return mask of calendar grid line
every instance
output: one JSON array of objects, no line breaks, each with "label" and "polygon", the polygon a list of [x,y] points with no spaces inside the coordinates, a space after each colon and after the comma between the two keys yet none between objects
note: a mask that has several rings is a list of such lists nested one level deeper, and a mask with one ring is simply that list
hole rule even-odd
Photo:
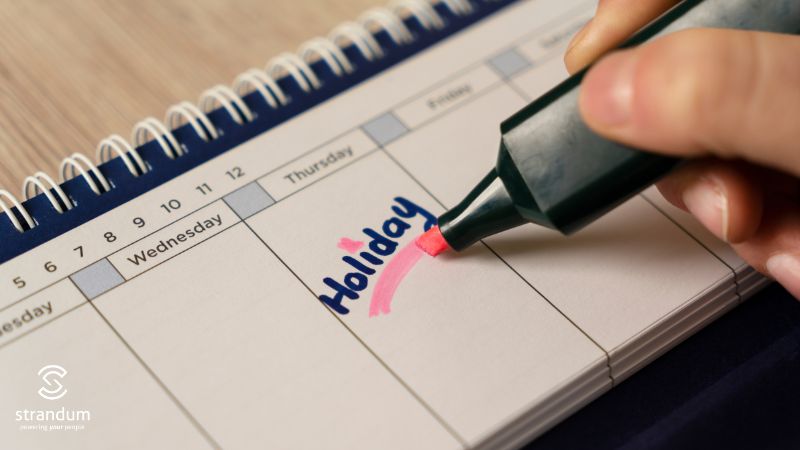
[{"label": "calendar grid line", "polygon": [[[308,150],[285,162],[254,177],[251,182],[255,182],[284,168],[331,143],[355,131],[361,130],[362,125],[389,112],[393,111],[421,97],[426,93],[482,66],[487,66],[487,59],[483,59],[467,65],[406,98],[375,115],[365,121],[337,134]],[[409,131],[416,131],[442,118],[499,87],[505,85],[504,81],[500,79],[443,112],[421,122],[413,128],[409,127]],[[181,220],[199,210],[206,207],[242,186],[238,187],[196,208],[176,219],[116,250],[83,266],[86,267],[123,250],[128,247]],[[559,24],[571,13],[565,13],[515,41],[512,47],[503,47],[504,52],[525,41],[542,30]],[[34,292],[27,294],[10,304],[0,308],[0,314],[9,307],[19,303],[63,280],[78,271],[75,271],[42,287]],[[551,59],[553,54],[547,54],[543,60]],[[297,190],[301,190],[320,180],[317,180]],[[337,167],[332,173],[342,169]],[[531,70],[534,66],[526,70]]]},{"label": "calendar grid line", "polygon": [[149,268],[129,278],[125,279],[125,282],[119,284],[105,291],[100,295],[90,301],[95,301],[101,298],[107,294],[122,286],[124,286],[129,282],[160,266],[164,263],[188,251],[204,244],[221,235],[226,231],[242,223],[242,219],[237,221],[224,228],[216,234],[207,238],[191,247],[185,249],[179,252],[174,254]]},{"label": "calendar grid line", "polygon": [[[526,93],[514,82],[513,78],[535,68],[537,66],[533,64],[530,67],[526,68],[519,72],[509,76],[495,69],[495,71],[501,79],[501,83],[506,85],[516,93],[521,99],[527,103],[530,103],[533,99]],[[502,54],[504,52],[498,52],[498,54]]]},{"label": "calendar grid line", "polygon": [[[513,78],[537,67],[539,63],[546,61],[554,57],[554,52],[549,52],[535,63],[510,77],[497,72],[499,80],[474,93],[467,98],[443,112],[420,122],[414,128],[403,122],[401,118],[397,118],[410,132],[420,130],[442,119],[501,87],[507,86],[524,100],[529,101],[530,97],[515,84]],[[305,185],[276,201],[278,203],[294,195],[367,157],[380,150],[385,154],[408,175],[412,178],[414,182],[443,207],[442,202],[434,195],[395,158],[386,150],[385,146],[370,136],[377,146],[373,149],[358,157],[344,166],[337,168]],[[488,66],[492,68],[487,62],[490,58],[470,64],[416,93],[408,97],[404,100],[363,122],[366,123],[410,103],[427,93],[454,80],[459,76],[470,72],[482,66]],[[560,314],[602,351],[605,356],[610,375],[610,357],[608,352],[562,311],[512,267],[489,245],[482,240],[482,244],[510,269],[532,289],[553,307]],[[287,161],[255,177],[248,183],[257,183],[264,178],[281,170],[306,156],[355,131],[363,131],[361,124],[340,133]],[[180,221],[200,210],[207,207],[220,200],[224,201],[224,197],[242,186],[240,186],[196,208],[142,237],[111,253],[104,258],[117,254]],[[166,259],[125,281],[129,281],[168,261],[178,255],[207,241],[240,223],[244,223],[249,227],[246,220],[238,220],[216,234]],[[530,40],[530,34],[513,42],[512,46],[507,46],[493,55],[496,55],[517,48],[519,44]],[[560,23],[563,18],[559,17],[541,28],[547,28]],[[29,295],[0,310],[1,311],[28,298],[34,293]],[[39,290],[38,292],[63,280],[63,278]],[[537,34],[533,31],[531,35]]]},{"label": "calendar grid line", "polygon": [[[637,194],[655,209],[658,213],[666,218],[716,259],[720,261],[725,266],[730,269],[733,275],[733,280],[736,287],[736,296],[741,300],[737,278],[735,270],[707,246],[651,201],[643,194]],[[514,76],[501,76],[505,84],[512,88],[523,100],[529,103],[533,100],[516,83],[514,79],[517,74]],[[516,273],[528,284],[541,295],[545,298],[543,294],[540,292],[520,274],[487,243],[482,241],[483,244],[512,270]],[[588,334],[584,333],[593,342],[606,354],[606,362],[609,372],[609,376],[613,387],[617,382],[612,374],[610,354],[593,339]],[[667,314],[670,314],[678,310],[685,305],[685,303],[678,306]],[[716,281],[715,285],[725,281],[727,277]],[[570,318],[564,315],[570,322],[577,326]],[[688,299],[686,303],[690,302],[693,299]]]},{"label": "calendar grid line", "polygon": [[[120,252],[142,241],[222,199],[227,195],[244,186],[243,184],[193,209],[179,217],[114,251],[83,266],[84,268]],[[260,180],[288,166],[304,157],[353,132],[361,130],[361,123],[343,132],[338,134],[306,151],[288,161],[261,174],[254,177],[249,183],[256,183]],[[497,88],[504,85],[501,80],[478,92],[466,100],[454,106],[444,113],[433,117],[419,124],[414,130],[422,129],[427,125],[435,122],[450,113],[455,111]],[[358,157],[345,166],[335,169],[280,199],[275,201],[278,203],[311,186],[348,166],[353,164],[379,150],[379,145],[375,148]],[[62,281],[76,272],[73,272],[35,291],[28,294],[0,309],[0,313],[42,291]],[[386,112],[382,111],[366,121],[379,117]],[[473,68],[484,64],[484,61],[470,67]],[[452,81],[451,77],[445,81]]]},{"label": "calendar grid line", "polygon": [[[519,278],[524,282],[540,296],[564,318],[583,334],[589,340],[603,352],[606,358],[610,377],[610,363],[607,362],[610,360],[608,353],[584,330],[578,325],[550,300],[537,289],[496,252],[483,240],[479,241],[498,258],[507,267]],[[408,176],[435,201],[443,208],[446,209],[446,205],[439,199],[422,183],[402,164],[388,151],[382,146],[381,147],[384,153]]]},{"label": "calendar grid line", "polygon": [[81,307],[86,305],[89,301],[84,299],[82,302],[62,312],[55,317],[43,323],[36,325],[25,331],[19,335],[14,337],[10,339],[6,342],[0,344],[0,352],[4,348],[15,342],[20,339],[27,336],[32,333],[50,324],[67,315],[73,311]]},{"label": "calendar grid line", "polygon": [[735,269],[729,265],[726,261],[714,252],[705,244],[691,233],[683,226],[670,216],[661,208],[643,194],[639,194],[642,198],[654,208],[663,216],[679,228],[692,239],[718,260],[730,270],[733,276],[733,280],[736,287],[736,295],[739,299],[738,303],[742,303],[742,297],[740,291],[738,276]]},{"label": "calendar grid line", "polygon": [[[500,80],[490,84],[442,113],[429,118],[412,127],[404,124],[410,132],[420,130],[442,119],[501,87],[507,86],[525,100],[530,100],[529,96],[522,91],[514,82],[513,78],[537,67],[537,63],[510,77],[499,74]],[[375,141],[376,147],[351,161],[347,165],[337,168],[292,192],[274,203],[279,203],[351,165],[381,150],[435,200],[444,208],[440,200],[435,196],[395,158],[386,150],[383,144]],[[447,77],[408,97],[404,100],[363,122],[366,123],[411,102],[434,89],[454,80],[459,76],[486,65],[488,59],[479,61],[451,74]],[[355,131],[362,131],[363,123],[338,134],[274,168],[254,177],[249,183],[257,183],[264,178],[281,170],[306,156]],[[165,229],[193,214],[221,200],[225,203],[223,198],[243,186],[239,186],[228,192],[224,193],[174,220],[97,260],[96,262],[119,253]],[[499,259],[582,333],[605,354],[610,374],[610,357],[607,351],[603,348],[590,336],[515,270],[487,244],[482,243]],[[130,278],[126,278],[124,284],[181,254],[205,242],[235,226],[242,222],[246,224],[246,220],[237,220],[214,235],[161,261],[157,264]],[[70,274],[0,309],[0,313],[11,307],[52,286],[71,276]],[[527,41],[527,36],[516,41],[513,45],[495,53],[495,55],[516,48],[519,43]],[[545,61],[553,57],[552,51],[539,61]],[[697,241],[695,237],[681,227],[684,232]],[[704,246],[702,246],[718,259],[720,258]],[[561,18],[552,21],[560,24]],[[550,23],[542,28],[554,25]],[[48,322],[37,327],[46,326]],[[397,118],[401,123],[403,119]],[[9,343],[4,343],[1,348]],[[114,290],[117,286],[108,291]],[[230,207],[226,202],[226,207]]]},{"label": "calendar grid line", "polygon": [[336,314],[318,300],[318,296],[314,291],[277,253],[250,225],[246,220],[243,222],[250,231],[267,249],[305,288],[313,297],[316,302],[333,316],[335,320],[349,332],[353,338],[357,340],[365,350],[369,352],[374,359],[402,386],[409,392],[422,407],[426,409],[431,416],[455,439],[460,443],[465,450],[469,448],[465,439],[426,402],[422,399],[420,395],[415,391],[362,339]]},{"label": "calendar grid line", "polygon": [[[0,270],[0,355],[19,366],[11,375],[32,386],[39,379],[23,378],[43,364],[56,363],[71,371],[69,401],[84,402],[95,414],[125,425],[110,436],[115,441],[211,447],[288,442],[320,446],[319,442],[364,442],[371,446],[474,448],[521,442],[522,436],[538,436],[747,298],[750,277],[737,272],[738,259],[648,191],[568,240],[534,225],[480,240],[468,253],[432,260],[413,246],[414,238],[457,202],[469,187],[495,165],[500,120],[535,100],[567,76],[560,58],[571,35],[591,17],[591,0],[544,0],[513,5],[501,16],[404,63],[350,80],[338,77],[345,89],[328,84],[312,109],[298,103],[273,122],[264,102],[251,106],[255,90],[245,100],[259,122],[239,129],[221,109],[209,117],[224,139],[199,141],[206,123],[176,132],[188,158],[156,165],[154,142],[143,155],[153,171],[136,185],[112,180],[119,189],[65,231],[56,227]],[[26,402],[36,391],[27,388],[8,392]],[[23,341],[25,337],[59,320],[57,325]]]},{"label": "calendar grid line", "polygon": [[[532,289],[552,306],[568,321],[579,330],[596,346],[602,351],[605,357],[605,364],[607,368],[607,376],[611,381],[611,385],[615,386],[615,381],[612,374],[611,359],[609,352],[604,348],[593,338],[575,322],[562,311],[549,299],[520,273],[493,248],[485,241],[485,240],[481,240],[481,243]],[[531,101],[530,97],[523,90],[519,88],[511,77],[503,75],[501,77],[505,85],[509,86],[516,94],[520,96],[523,101],[527,102]]]},{"label": "calendar grid line", "polygon": [[[85,301],[89,304],[131,354],[177,407],[190,422],[201,434],[213,449],[220,449],[221,447],[210,434],[188,410],[177,397],[155,373],[143,359],[132,347],[93,302],[92,300],[86,299]],[[80,291],[78,285],[74,287]]]}]

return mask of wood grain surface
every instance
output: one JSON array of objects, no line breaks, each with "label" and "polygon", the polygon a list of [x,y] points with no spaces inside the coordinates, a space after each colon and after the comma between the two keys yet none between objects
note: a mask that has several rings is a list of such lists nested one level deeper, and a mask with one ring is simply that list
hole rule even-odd
[{"label": "wood grain surface", "polygon": [[369,7],[382,5],[383,0],[239,0],[233,1],[194,0],[0,0],[0,186],[18,195],[24,178],[39,169],[55,176],[62,158],[74,152],[85,153],[93,159],[97,143],[114,132],[128,139],[133,125],[149,115],[163,120],[166,108],[182,99],[195,102],[202,91],[218,83],[230,84],[236,75],[251,67],[263,67],[267,60],[283,51],[297,49],[306,39],[326,34],[341,21],[353,19]]}]

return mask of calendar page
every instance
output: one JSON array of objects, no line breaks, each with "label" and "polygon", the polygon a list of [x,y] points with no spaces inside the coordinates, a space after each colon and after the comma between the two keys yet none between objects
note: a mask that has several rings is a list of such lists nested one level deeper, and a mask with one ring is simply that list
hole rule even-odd
[{"label": "calendar page", "polygon": [[488,239],[460,254],[417,255],[416,265],[386,287],[380,279],[395,257],[490,170],[496,160],[500,122],[567,76],[561,57],[571,37],[594,13],[595,1],[534,0],[513,5],[371,79],[167,183],[0,266],[0,361],[5,379],[0,388],[0,427],[4,448],[303,448],[505,448],[519,446],[616,384],[698,328],[741,301],[760,282],[734,253],[650,189],[575,236],[568,238],[530,224]]}]

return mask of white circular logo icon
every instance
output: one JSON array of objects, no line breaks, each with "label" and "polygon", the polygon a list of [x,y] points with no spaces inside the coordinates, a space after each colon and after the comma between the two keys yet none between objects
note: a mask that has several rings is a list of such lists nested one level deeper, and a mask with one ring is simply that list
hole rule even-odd
[{"label": "white circular logo icon", "polygon": [[43,379],[44,385],[37,391],[42,398],[49,400],[56,400],[62,397],[66,394],[67,390],[61,382],[60,380],[66,376],[67,370],[58,365],[48,365],[43,367],[38,371],[38,375]]}]

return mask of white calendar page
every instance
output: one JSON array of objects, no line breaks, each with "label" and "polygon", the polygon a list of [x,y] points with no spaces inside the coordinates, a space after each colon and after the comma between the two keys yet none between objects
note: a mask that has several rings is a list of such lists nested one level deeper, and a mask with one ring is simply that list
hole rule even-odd
[{"label": "white calendar page", "polygon": [[457,256],[423,257],[395,291],[390,312],[370,316],[373,291],[384,267],[436,215],[451,206],[489,170],[495,161],[500,121],[567,76],[560,58],[572,34],[592,16],[595,1],[535,0],[512,6],[376,77],[116,209],[0,266],[0,358],[5,382],[0,385],[0,431],[4,448],[399,448],[513,447],[539,434],[741,300],[758,282],[735,254],[649,190],[570,239],[530,225],[494,237]]}]

